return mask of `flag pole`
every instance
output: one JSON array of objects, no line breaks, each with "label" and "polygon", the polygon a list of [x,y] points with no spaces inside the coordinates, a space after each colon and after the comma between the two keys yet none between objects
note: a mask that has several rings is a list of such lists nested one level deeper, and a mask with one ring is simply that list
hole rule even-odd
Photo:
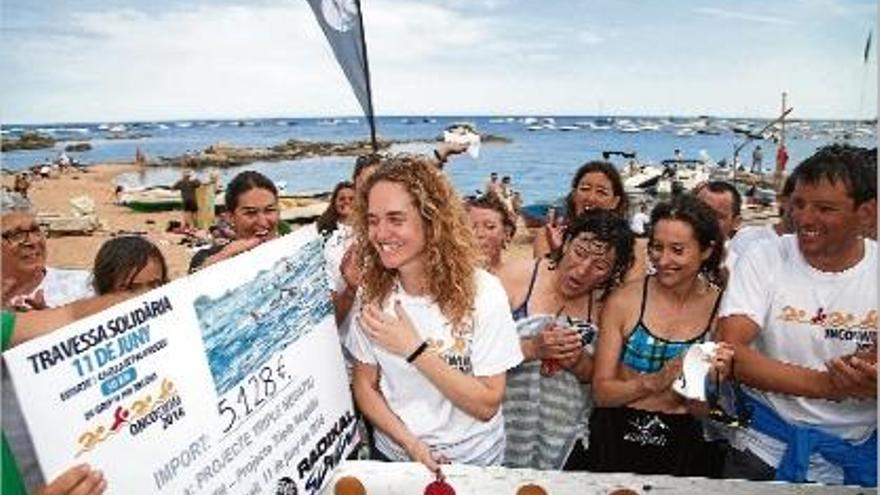
[{"label": "flag pole", "polygon": [[373,153],[378,152],[378,147],[376,135],[376,131],[371,86],[371,81],[368,58],[364,24],[360,0],[355,0],[358,12],[358,18],[360,25],[360,31],[362,47],[362,53],[364,65],[364,69],[366,80],[366,86],[368,109],[367,116],[370,129],[371,142]]}]

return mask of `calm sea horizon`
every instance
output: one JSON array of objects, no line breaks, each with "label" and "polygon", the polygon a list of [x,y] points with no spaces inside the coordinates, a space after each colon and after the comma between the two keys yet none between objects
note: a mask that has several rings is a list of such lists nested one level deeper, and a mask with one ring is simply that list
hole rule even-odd
[{"label": "calm sea horizon", "polygon": [[[545,116],[541,117],[503,116],[398,116],[377,118],[378,135],[386,139],[427,142],[394,145],[391,151],[430,152],[433,141],[453,122],[472,122],[480,132],[509,138],[511,143],[483,143],[477,160],[465,154],[451,159],[446,169],[456,188],[465,196],[483,188],[490,172],[511,176],[515,188],[521,192],[526,203],[552,201],[566,191],[574,171],[585,161],[601,159],[603,151],[635,152],[640,163],[655,164],[672,157],[676,148],[686,158],[705,158],[732,163],[734,149],[747,138],[731,129],[737,127],[760,131],[770,120],[742,118],[708,118],[703,128],[694,117],[613,117],[616,123],[607,130],[595,116]],[[86,123],[3,125],[4,140],[30,130],[51,135],[58,141],[53,149],[6,152],[0,155],[0,168],[9,171],[21,170],[48,159],[54,160],[68,143],[88,141],[93,147],[90,151],[67,154],[84,164],[132,161],[138,148],[152,159],[200,151],[218,142],[239,146],[270,147],[290,139],[341,142],[370,138],[364,117],[332,117],[328,118],[295,118],[153,121],[113,123]],[[257,170],[283,185],[287,194],[329,191],[341,180],[350,179],[354,157],[329,156],[277,162],[260,162],[218,170],[224,183],[241,170]],[[842,140],[860,146],[876,147],[876,127],[852,121],[800,120],[787,124],[786,141],[791,169],[821,146]],[[134,187],[172,184],[180,175],[179,169],[157,166],[139,173],[123,174],[116,181]],[[773,167],[777,146],[771,139],[760,139],[747,143],[740,152],[739,161],[749,168],[755,145],[762,146],[764,169]],[[211,170],[199,170],[197,174],[206,179]],[[705,133],[690,134],[684,129],[702,129]],[[623,159],[611,159],[618,167],[624,164]],[[546,128],[530,131],[542,123]]]}]

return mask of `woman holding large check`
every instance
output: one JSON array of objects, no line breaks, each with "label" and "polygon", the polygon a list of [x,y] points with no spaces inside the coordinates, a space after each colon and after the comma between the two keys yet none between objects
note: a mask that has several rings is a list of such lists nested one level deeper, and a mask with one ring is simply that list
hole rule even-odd
[{"label": "woman holding large check", "polygon": [[244,171],[235,176],[226,188],[225,197],[225,206],[236,236],[235,240],[224,244],[215,244],[196,253],[191,260],[189,268],[190,273],[204,267],[224,260],[251,249],[262,243],[289,232],[289,228],[280,220],[280,210],[278,204],[278,190],[272,181],[260,173],[253,171]]},{"label": "woman holding large check", "polygon": [[358,407],[375,427],[376,457],[394,461],[417,460],[436,472],[439,463],[450,461],[480,465],[496,465],[502,463],[505,435],[500,406],[505,390],[505,372],[520,363],[522,355],[504,290],[498,279],[477,267],[477,247],[462,203],[441,171],[424,158],[400,156],[386,160],[359,193],[355,225],[365,264],[363,279],[355,309],[357,315],[345,343],[355,360],[352,386]]}]

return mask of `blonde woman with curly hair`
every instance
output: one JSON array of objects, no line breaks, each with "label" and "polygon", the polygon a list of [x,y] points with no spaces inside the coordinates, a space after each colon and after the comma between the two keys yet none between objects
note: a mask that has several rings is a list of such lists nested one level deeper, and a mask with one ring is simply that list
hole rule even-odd
[{"label": "blonde woman with curly hair", "polygon": [[478,267],[478,252],[465,209],[440,169],[423,158],[400,156],[386,159],[359,193],[355,225],[365,269],[355,309],[356,317],[345,340],[354,361],[352,386],[357,405],[375,428],[375,458],[393,461],[417,461],[438,472],[440,462],[453,462],[480,465],[498,465],[504,460],[504,423],[500,407],[504,395],[506,371],[520,363],[522,355],[504,290],[498,279]]}]

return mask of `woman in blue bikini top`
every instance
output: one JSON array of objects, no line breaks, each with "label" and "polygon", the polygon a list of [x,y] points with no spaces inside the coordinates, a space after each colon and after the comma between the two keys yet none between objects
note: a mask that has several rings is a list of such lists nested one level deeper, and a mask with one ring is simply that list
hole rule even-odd
[{"label": "woman in blue bikini top", "polygon": [[[656,269],[656,274],[623,286],[610,297],[602,314],[602,324],[597,348],[593,383],[594,399],[600,406],[611,407],[627,406],[631,408],[675,414],[688,412],[683,399],[672,392],[671,385],[680,373],[682,356],[691,345],[706,339],[713,325],[724,282],[722,268],[723,242],[717,222],[711,211],[694,197],[687,195],[657,206],[652,214],[648,256]],[[725,345],[716,356],[715,366],[726,369],[732,358],[732,351]]]}]

